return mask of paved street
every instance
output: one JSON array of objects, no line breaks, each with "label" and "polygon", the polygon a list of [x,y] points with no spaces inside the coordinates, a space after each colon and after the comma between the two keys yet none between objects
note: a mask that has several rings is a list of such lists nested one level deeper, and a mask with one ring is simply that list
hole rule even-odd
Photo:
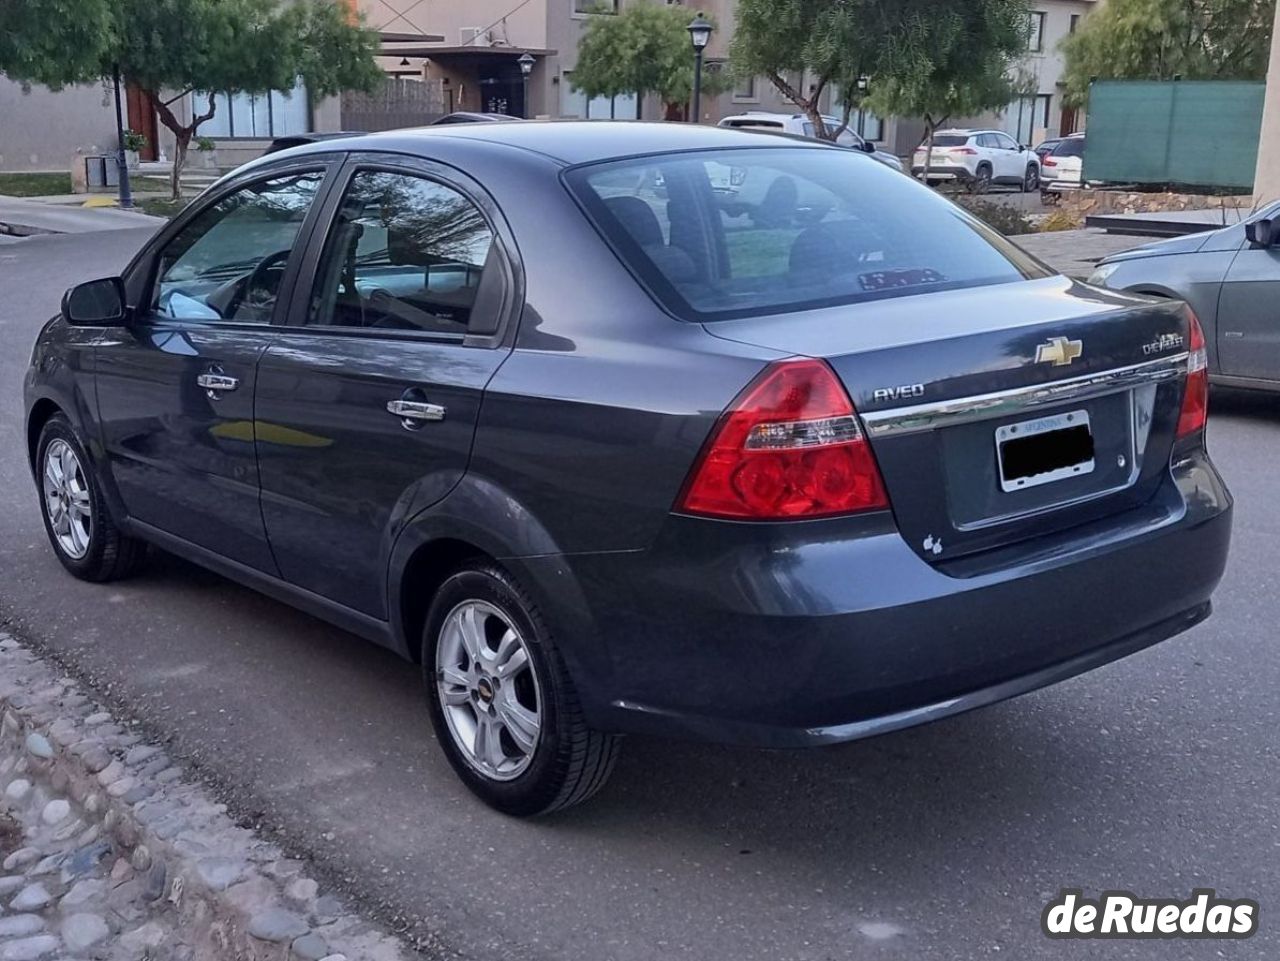
[{"label": "paved street", "polygon": [[[1210,444],[1238,499],[1234,550],[1215,618],[1188,634],[1083,678],[957,719],[836,749],[784,755],[631,738],[613,781],[592,804],[540,822],[512,822],[484,808],[463,789],[432,742],[415,670],[375,647],[185,563],[161,557],[144,576],[124,584],[95,587],[64,575],[45,541],[23,449],[20,386],[33,338],[67,285],[119,269],[148,231],[30,238],[0,249],[0,623],[53,652],[148,729],[228,803],[231,813],[316,859],[320,870],[382,916],[417,933],[431,932],[469,958],[774,961],[862,958],[1160,959],[1275,958],[1280,951],[1280,650],[1275,641],[1280,615],[1280,507],[1280,399],[1216,393]],[[1195,886],[1261,901],[1261,932],[1248,942],[1048,942],[1039,931],[1040,910],[1061,887],[1128,889],[1147,897],[1187,897]],[[1099,584],[1097,603],[1124,603]]]}]

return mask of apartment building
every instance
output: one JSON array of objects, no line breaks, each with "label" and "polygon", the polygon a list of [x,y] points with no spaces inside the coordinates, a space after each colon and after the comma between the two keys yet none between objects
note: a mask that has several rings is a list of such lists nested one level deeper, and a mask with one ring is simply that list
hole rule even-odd
[{"label": "apartment building", "polygon": [[[735,26],[736,0],[431,0],[358,0],[360,12],[385,37],[383,66],[389,73],[437,82],[442,86],[446,108],[560,118],[621,119],[662,119],[662,106],[652,97],[642,104],[633,96],[589,101],[572,83],[578,41],[591,17],[612,15],[628,3],[674,2],[714,19],[718,28],[707,51],[707,70],[727,69],[728,53]],[[1019,74],[1034,85],[1034,91],[1010,104],[1005,110],[978,118],[953,118],[955,122],[1001,127],[1023,142],[1034,142],[1081,128],[1083,119],[1063,105],[1061,41],[1080,24],[1099,0],[1033,0],[1028,27],[1028,49]],[[748,78],[720,96],[704,98],[702,122],[715,122],[727,115],[749,111],[792,112],[796,109],[766,78]],[[852,123],[867,138],[899,154],[908,154],[919,141],[924,124],[909,118],[879,118],[869,113],[854,116]],[[527,52],[535,63],[526,88],[517,61]],[[444,39],[417,43],[411,38],[434,35]],[[789,77],[794,85],[803,86],[810,78]],[[831,110],[832,93],[823,106]]]}]

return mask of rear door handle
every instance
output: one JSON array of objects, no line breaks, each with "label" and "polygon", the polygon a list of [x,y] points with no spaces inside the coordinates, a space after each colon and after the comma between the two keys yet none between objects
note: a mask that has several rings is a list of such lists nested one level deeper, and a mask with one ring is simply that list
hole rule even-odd
[{"label": "rear door handle", "polygon": [[238,387],[240,382],[237,378],[227,375],[219,368],[213,368],[197,377],[197,385],[205,390],[208,397],[213,400],[220,400],[222,392],[235,391]]},{"label": "rear door handle", "polygon": [[387,403],[386,410],[393,415],[401,418],[402,425],[407,429],[417,429],[427,422],[436,422],[445,420],[446,410],[443,406],[422,401],[399,399]]}]

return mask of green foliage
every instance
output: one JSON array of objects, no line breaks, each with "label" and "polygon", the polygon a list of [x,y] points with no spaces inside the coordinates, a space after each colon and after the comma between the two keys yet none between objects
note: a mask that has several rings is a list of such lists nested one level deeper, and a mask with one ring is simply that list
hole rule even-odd
[{"label": "green foliage", "polygon": [[1189,80],[1219,79],[1254,80],[1265,78],[1277,0],[1109,0],[1061,45],[1066,61],[1067,98],[1076,105],[1086,103],[1091,79],[1139,79],[1170,80],[1177,76]]},{"label": "green foliage", "polygon": [[0,196],[34,197],[71,194],[73,191],[70,173],[0,173]]},{"label": "green foliage", "polygon": [[104,77],[102,66],[114,41],[117,20],[110,0],[0,0],[0,72],[22,83],[38,83],[57,89],[68,84],[90,82]]},{"label": "green foliage", "polygon": [[124,131],[122,136],[123,146],[126,151],[136,152],[140,151],[146,147],[148,143],[146,136],[140,132],[129,129]]},{"label": "green foliage", "polygon": [[[613,97],[635,93],[641,97],[650,93],[658,95],[666,104],[685,104],[691,99],[694,77],[694,58],[687,27],[695,12],[690,7],[640,3],[626,5],[617,15],[596,16],[589,21],[579,44],[577,64],[572,75],[573,87],[590,97]],[[703,69],[703,91],[714,95],[725,88],[729,78],[711,69]]]},{"label": "green foliage", "polygon": [[110,77],[117,64],[123,79],[149,94],[162,123],[174,133],[177,143],[172,185],[175,197],[185,152],[200,125],[214,116],[215,101],[196,105],[193,116],[183,117],[171,105],[192,90],[255,93],[292,90],[300,76],[313,96],[327,96],[348,88],[370,88],[382,75],[373,59],[378,45],[376,34],[348,21],[345,7],[335,0],[159,0],[0,0],[0,71],[17,81],[55,87]]},{"label": "green foliage", "polygon": [[977,199],[970,196],[961,195],[950,198],[956,203],[1003,235],[1008,236],[1015,236],[1036,232],[1036,226],[1024,213],[1015,206]]},{"label": "green foliage", "polygon": [[[1007,75],[1012,64],[1026,50],[1027,0],[741,0],[732,57],[735,71],[742,76],[763,75],[813,119],[821,135],[834,136],[838,131],[826,131],[818,114],[818,104],[828,87],[836,85],[843,108],[858,106],[857,77],[868,76],[872,84],[864,105],[883,114],[922,115],[936,120],[959,113],[975,113],[1008,103],[1015,87]],[[791,78],[806,72],[813,89],[799,90]]]}]

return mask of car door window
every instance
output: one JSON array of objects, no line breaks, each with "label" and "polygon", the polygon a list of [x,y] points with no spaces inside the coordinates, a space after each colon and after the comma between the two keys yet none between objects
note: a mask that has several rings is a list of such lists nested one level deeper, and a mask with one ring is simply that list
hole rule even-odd
[{"label": "car door window", "polygon": [[480,209],[462,193],[444,184],[415,175],[375,170],[358,171],[348,185],[325,245],[309,309],[308,324],[348,328],[367,328],[466,335],[493,245],[494,234]]},{"label": "car door window", "polygon": [[991,134],[983,134],[978,137],[978,142],[979,146],[989,149],[996,149],[998,146],[997,138]]},{"label": "car door window", "polygon": [[214,322],[229,321],[267,324],[272,319],[285,269],[299,233],[322,182],[323,172],[309,171],[260,181],[229,194],[197,214],[165,247],[160,255],[153,308],[160,317]]},{"label": "car door window", "polygon": [[1004,134],[997,134],[993,136],[999,149],[1012,150],[1018,150],[1018,144],[1011,138]]}]

